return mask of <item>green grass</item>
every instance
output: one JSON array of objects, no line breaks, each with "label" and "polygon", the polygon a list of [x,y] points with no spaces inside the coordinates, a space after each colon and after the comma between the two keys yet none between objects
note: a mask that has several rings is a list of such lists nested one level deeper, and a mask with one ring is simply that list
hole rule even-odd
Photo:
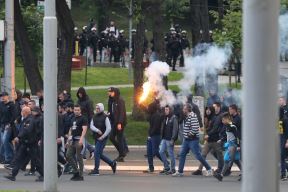
[{"label": "green grass", "polygon": [[[107,104],[108,98],[107,93],[107,89],[98,89],[96,90],[86,90],[87,93],[92,101],[93,101],[94,105],[98,103],[103,103],[105,107],[106,110],[107,108]],[[127,112],[131,112],[132,111],[133,103],[133,88],[121,88],[120,91],[121,96],[125,101],[126,106],[126,110]],[[75,102],[77,101],[76,92],[78,91],[72,91],[71,94],[74,101]],[[177,91],[179,90],[178,86],[169,86],[170,89],[173,90]]]},{"label": "green grass", "polygon": [[[128,69],[124,68],[112,68],[88,67],[87,70],[87,86],[108,85],[132,84],[132,79],[129,79],[129,74]],[[85,84],[85,67],[84,69],[72,71],[72,79],[71,81],[72,87],[77,87],[84,86]],[[19,89],[24,89],[24,71],[23,67],[16,67],[15,72],[15,76],[16,88]],[[176,81],[181,79],[182,78],[182,74],[178,72],[171,72],[169,76],[169,81]],[[3,68],[0,68],[1,74],[3,74]],[[26,88],[29,89],[29,86],[27,81],[26,86]]]},{"label": "green grass", "polygon": [[[145,145],[146,137],[147,139],[149,125],[147,121],[137,121],[133,120],[131,116],[128,116],[128,123],[126,127],[125,128],[125,134],[127,141],[128,145]],[[88,134],[88,139],[90,143],[94,143],[94,140],[90,131],[86,134]],[[108,145],[111,145],[111,143],[109,140]]]}]

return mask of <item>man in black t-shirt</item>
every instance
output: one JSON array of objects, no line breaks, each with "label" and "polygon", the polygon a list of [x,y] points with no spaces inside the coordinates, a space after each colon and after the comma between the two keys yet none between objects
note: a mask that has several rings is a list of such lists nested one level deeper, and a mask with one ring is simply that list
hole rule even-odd
[{"label": "man in black t-shirt", "polygon": [[[84,180],[83,177],[83,171],[84,167],[83,158],[81,154],[82,148],[83,148],[83,144],[87,130],[88,121],[86,117],[81,115],[81,109],[80,105],[75,105],[74,108],[74,115],[75,115],[72,119],[71,123],[71,127],[69,133],[69,138],[67,144],[68,148],[67,153],[67,159],[69,163],[72,167],[74,171],[74,174],[71,180],[76,181],[80,181]],[[76,163],[75,157],[74,159],[75,153],[76,155],[77,162]],[[79,166],[78,170],[77,163],[78,162]]]}]

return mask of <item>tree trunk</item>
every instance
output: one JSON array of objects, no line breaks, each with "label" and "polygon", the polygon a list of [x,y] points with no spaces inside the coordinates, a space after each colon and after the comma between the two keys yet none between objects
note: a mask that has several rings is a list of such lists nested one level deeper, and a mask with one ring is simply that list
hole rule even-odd
[{"label": "tree trunk", "polygon": [[162,12],[161,6],[163,2],[163,0],[154,0],[153,4],[151,7],[151,14],[153,17],[153,27],[152,25],[153,31],[154,49],[157,55],[158,60],[163,61],[167,60],[166,59],[166,55],[164,37],[164,33],[163,28],[164,30],[163,23],[164,23],[162,15],[163,10]]},{"label": "tree trunk", "polygon": [[202,42],[208,42],[210,41],[209,32],[209,21],[208,4],[208,0],[190,0],[191,21],[192,31],[192,46],[193,48],[198,44]]},{"label": "tree trunk", "polygon": [[138,101],[142,91],[143,80],[144,74],[143,58],[144,37],[145,35],[145,26],[144,19],[140,19],[139,23],[137,25],[137,29],[135,41],[135,56],[133,69],[134,77],[134,95],[133,99],[134,103],[133,108],[132,115],[135,120],[143,120],[144,118],[144,114],[142,110],[139,107]]},{"label": "tree trunk", "polygon": [[[163,29],[164,29],[163,25],[164,21],[163,22],[162,12],[163,12],[161,8],[163,3],[163,0],[154,0],[153,3],[153,5],[151,7],[151,13],[154,19],[152,29],[153,27],[153,32],[154,50],[156,54],[159,61],[166,61],[166,54],[164,37],[164,33]],[[166,76],[164,77],[163,78],[163,83],[166,89],[168,89],[168,77]]]},{"label": "tree trunk", "polygon": [[110,0],[98,0],[99,5],[98,10],[98,31],[100,32],[106,29],[107,26],[109,26],[110,18],[109,16],[110,12],[110,8],[113,1],[112,0],[108,1]]},{"label": "tree trunk", "polygon": [[224,16],[224,9],[223,0],[218,0],[218,7],[219,21],[218,27],[221,31],[222,27],[222,20]]},{"label": "tree trunk", "polygon": [[32,94],[36,94],[36,92],[42,90],[43,88],[43,80],[41,76],[38,64],[37,57],[34,53],[30,44],[26,30],[24,24],[23,18],[20,7],[19,0],[14,0],[15,19],[15,34],[18,45],[20,48],[24,67],[24,71],[26,75],[31,91]]},{"label": "tree trunk", "polygon": [[201,17],[201,27],[203,31],[203,41],[207,43],[210,42],[209,27],[209,17],[208,4],[208,0],[201,0],[200,19]]},{"label": "tree trunk", "polygon": [[70,91],[71,89],[71,75],[72,59],[73,39],[74,29],[74,25],[70,11],[70,10],[66,2],[66,0],[57,0],[56,3],[56,8],[57,16],[59,27],[59,39],[60,39],[58,47],[59,52],[58,53],[58,79],[57,83],[58,87],[58,92],[60,92],[64,90]]}]

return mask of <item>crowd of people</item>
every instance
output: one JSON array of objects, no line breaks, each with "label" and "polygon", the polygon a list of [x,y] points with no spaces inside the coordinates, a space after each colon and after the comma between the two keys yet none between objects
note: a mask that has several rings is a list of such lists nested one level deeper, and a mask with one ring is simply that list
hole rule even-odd
[{"label": "crowd of people", "polygon": [[[207,101],[203,120],[198,106],[193,103],[193,96],[189,96],[186,103],[172,106],[160,106],[160,101],[156,98],[147,106],[143,105],[139,106],[147,113],[149,125],[147,143],[147,153],[148,169],[143,173],[151,173],[155,172],[153,161],[154,157],[158,157],[163,164],[163,170],[159,173],[163,175],[171,175],[175,177],[180,177],[184,175],[184,171],[186,157],[190,150],[199,163],[199,167],[191,174],[196,175],[203,175],[203,167],[205,167],[207,176],[213,176],[220,181],[226,176],[230,175],[232,166],[235,162],[241,172],[241,113],[231,95],[221,99],[215,94],[211,94]],[[73,174],[71,181],[84,181],[83,173],[84,169],[84,159],[88,158],[85,154],[89,154],[89,158],[94,159],[94,169],[87,174],[92,176],[99,175],[100,159],[110,166],[113,173],[117,172],[117,162],[123,162],[129,151],[124,132],[127,122],[125,102],[121,96],[119,88],[111,87],[107,90],[108,109],[105,111],[103,103],[98,103],[94,106],[85,89],[81,86],[77,92],[77,102],[72,101],[70,94],[63,90],[58,96],[58,134],[55,140],[58,146],[58,176],[60,177],[63,172]],[[40,175],[35,181],[43,181],[43,151],[44,147],[43,124],[44,100],[42,91],[37,92],[38,104],[27,93],[23,94],[17,90],[15,100],[10,102],[8,92],[1,93],[0,113],[1,137],[0,159],[5,168],[11,170],[11,174],[4,177],[15,182],[19,170],[25,170],[30,161],[31,168],[25,175],[35,175],[36,170]],[[288,109],[285,98],[281,97],[279,101],[280,112],[279,121],[279,131],[281,143],[281,180],[287,180],[286,172],[288,168],[286,163],[288,143]],[[119,154],[117,158],[113,160],[104,154],[104,148],[109,138]],[[217,170],[213,170],[211,165],[205,160],[209,152],[218,160]],[[176,170],[176,155],[174,151],[175,144],[177,140],[182,144],[178,155],[179,161],[178,170]],[[89,144],[87,138],[89,128],[93,135],[94,145]],[[200,146],[200,130],[204,130],[204,144],[202,150]]]},{"label": "crowd of people", "polygon": [[[72,181],[79,181],[83,180],[84,163],[82,159],[86,159],[86,150],[89,151],[89,158],[95,158],[95,167],[88,175],[99,175],[100,159],[110,165],[113,173],[116,173],[117,162],[123,162],[125,157],[129,151],[124,133],[125,128],[127,121],[125,103],[121,96],[118,88],[110,87],[108,91],[108,112],[105,114],[104,103],[99,103],[95,105],[95,113],[93,103],[82,86],[77,92],[77,101],[74,103],[70,95],[65,90],[58,95],[58,136],[54,139],[58,146],[58,176],[60,177],[63,172],[73,174]],[[19,170],[25,170],[30,161],[31,169],[24,175],[35,175],[36,170],[40,175],[36,181],[43,181],[43,150],[44,141],[43,122],[44,102],[42,90],[37,93],[39,102],[37,107],[36,101],[31,99],[29,94],[22,95],[21,91],[17,91],[15,102],[9,101],[9,96],[7,92],[1,93],[0,114],[1,136],[0,159],[5,168],[11,170],[11,174],[4,177],[15,182]],[[113,161],[103,154],[106,143],[109,138],[117,150],[120,155]],[[87,138],[88,128],[93,134],[95,145],[89,144]]]},{"label": "crowd of people", "polygon": [[[88,56],[88,65],[91,65],[99,61],[100,63],[107,62],[111,63],[112,61],[115,63],[120,63],[120,66],[125,67],[125,58],[127,58],[129,45],[129,39],[125,35],[125,31],[117,28],[114,21],[111,21],[109,26],[105,30],[98,32],[96,24],[92,18],[88,25],[82,27],[82,30],[79,34],[77,26],[76,28],[75,26],[74,33],[73,55]],[[180,24],[175,24],[165,35],[164,37],[166,49],[166,57],[167,63],[171,66],[174,71],[176,70],[176,64],[179,59],[179,66],[182,67],[184,66],[184,58],[185,54],[189,54],[190,49],[190,45],[189,41],[187,37],[187,31],[181,29]],[[149,49],[149,42],[145,34],[143,45],[144,52],[148,60],[149,58],[152,62],[158,58],[154,52],[154,39],[151,40],[151,49]],[[132,29],[132,47],[131,56],[133,60],[135,53],[135,47],[136,29]],[[79,49],[76,49],[76,42],[78,43]],[[98,54],[99,58],[97,59]]]}]

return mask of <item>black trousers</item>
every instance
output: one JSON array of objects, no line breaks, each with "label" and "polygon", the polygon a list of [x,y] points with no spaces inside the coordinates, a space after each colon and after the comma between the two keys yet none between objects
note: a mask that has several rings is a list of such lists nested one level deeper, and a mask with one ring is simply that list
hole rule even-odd
[{"label": "black trousers", "polygon": [[17,175],[19,171],[26,163],[30,158],[32,163],[33,161],[34,163],[37,171],[42,177],[43,175],[43,166],[40,156],[37,144],[29,146],[22,144],[20,144],[19,148],[16,154],[15,163],[15,165],[12,170],[12,174],[14,177],[17,176]]},{"label": "black trousers", "polygon": [[124,151],[125,147],[124,136],[123,129],[120,131],[116,129],[118,128],[114,127],[111,132],[110,136],[110,140],[117,150],[119,154],[119,156],[124,157],[125,155],[125,149]]}]

